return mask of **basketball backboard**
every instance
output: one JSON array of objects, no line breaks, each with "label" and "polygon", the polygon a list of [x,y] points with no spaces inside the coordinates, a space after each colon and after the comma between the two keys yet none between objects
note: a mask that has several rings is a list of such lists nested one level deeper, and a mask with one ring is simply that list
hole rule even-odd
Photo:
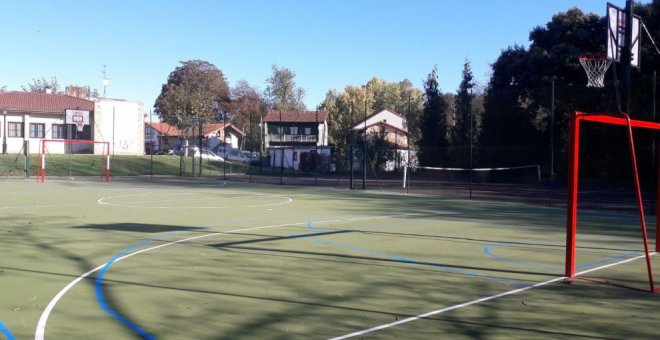
[{"label": "basketball backboard", "polygon": [[89,111],[79,110],[74,110],[68,109],[65,111],[66,115],[65,124],[75,124],[78,131],[82,131],[85,125],[89,125]]},{"label": "basketball backboard", "polygon": [[[626,34],[626,15],[625,10],[618,7],[610,3],[607,3],[607,58],[615,62],[619,62],[622,54],[622,50],[625,44]],[[632,20],[632,39],[630,44],[631,50],[631,66],[640,68],[641,38],[641,20],[639,16],[633,15]]]}]

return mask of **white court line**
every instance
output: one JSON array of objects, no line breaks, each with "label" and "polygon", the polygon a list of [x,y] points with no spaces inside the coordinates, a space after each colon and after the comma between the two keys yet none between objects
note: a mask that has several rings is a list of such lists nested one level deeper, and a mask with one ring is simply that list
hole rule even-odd
[{"label": "white court line", "polygon": [[[393,322],[358,331],[348,334],[332,338],[329,340],[337,340],[346,339],[366,334],[414,321],[458,309],[507,296],[517,294],[531,289],[540,287],[566,279],[568,277],[562,276],[528,286],[486,297],[440,309]],[[575,276],[578,276],[599,270],[647,257],[645,254],[639,256],[613,263],[597,267],[576,273]],[[656,253],[652,251],[651,255],[655,255]]]},{"label": "white court line", "polygon": [[[176,205],[162,206],[134,205],[131,203],[139,203],[136,201],[125,201],[118,203],[105,202],[107,200],[130,197],[145,196],[152,196],[157,194],[151,193],[146,194],[126,195],[104,197],[97,200],[97,204],[105,205],[128,208],[153,209],[184,209],[188,210],[193,209],[223,209],[246,208],[271,207],[272,206],[285,205],[290,203],[294,200],[291,197],[278,195],[255,195],[252,197],[272,197],[285,200],[283,202],[273,203],[269,203],[258,205],[244,205],[222,206],[199,206],[195,207],[187,206],[184,207]],[[179,195],[189,195],[193,193],[180,193]],[[164,201],[158,201],[158,203],[163,202],[170,202],[173,200],[168,200]],[[199,200],[199,198],[195,198],[194,200]],[[248,195],[243,197],[249,197]],[[185,201],[190,201],[186,199]]]},{"label": "white court line", "polygon": [[53,204],[37,205],[15,206],[8,206],[0,207],[0,209],[24,209],[43,208],[58,207],[73,206],[92,205],[92,203],[84,203],[80,202],[82,203],[73,203]]},{"label": "white court line", "polygon": [[[68,284],[59,292],[55,296],[44,309],[38,322],[35,334],[35,340],[41,340],[45,339],[45,335],[46,325],[49,317],[56,305],[63,296],[78,283],[90,275],[100,270],[109,263],[105,263],[81,275]],[[289,223],[274,225],[245,228],[196,236],[167,243],[133,252],[118,258],[113,262],[115,263],[136,255],[161,248],[176,244],[213,236],[248,231],[299,225],[306,225],[308,222]],[[362,217],[317,221],[313,222],[315,223],[347,222],[351,221],[390,218],[416,215],[418,214],[401,214],[399,215]]]}]

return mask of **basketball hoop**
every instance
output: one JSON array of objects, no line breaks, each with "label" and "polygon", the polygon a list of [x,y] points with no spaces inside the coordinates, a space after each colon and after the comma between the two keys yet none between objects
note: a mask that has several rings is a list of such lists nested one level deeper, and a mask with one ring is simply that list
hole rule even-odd
[{"label": "basketball hoop", "polygon": [[84,128],[85,123],[84,121],[84,117],[81,115],[74,115],[72,118],[73,121],[76,126],[78,132],[82,132]]},{"label": "basketball hoop", "polygon": [[65,124],[74,124],[78,132],[82,132],[84,130],[84,126],[90,124],[89,111],[66,109],[66,115]]},{"label": "basketball hoop", "polygon": [[605,54],[592,54],[588,55],[583,55],[579,57],[579,60],[586,72],[588,79],[587,87],[593,87],[604,88],[604,78],[605,74],[611,63],[611,60],[607,58]]}]

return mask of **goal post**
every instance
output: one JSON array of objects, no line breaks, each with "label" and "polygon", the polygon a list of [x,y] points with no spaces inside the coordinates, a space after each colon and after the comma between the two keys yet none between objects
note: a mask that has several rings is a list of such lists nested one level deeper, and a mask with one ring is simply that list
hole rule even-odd
[{"label": "goal post", "polygon": [[[627,130],[627,136],[637,204],[640,218],[641,229],[649,281],[649,292],[658,292],[660,289],[655,288],[649,248],[648,236],[640,185],[633,134],[633,128],[640,128],[658,131],[660,127],[660,123],[650,122],[631,119],[626,113],[591,113],[575,112],[572,116],[570,122],[570,131],[568,169],[567,225],[565,275],[569,284],[576,276],[575,267],[577,219],[578,183],[579,161],[580,132],[581,122],[590,122],[613,125],[624,126]],[[656,219],[656,233],[655,252],[660,252],[660,219]],[[657,203],[656,212],[660,211],[660,184],[659,182]]]},{"label": "goal post", "polygon": [[38,164],[38,172],[37,181],[40,177],[42,183],[45,183],[47,165],[46,156],[48,153],[48,144],[63,144],[62,151],[68,144],[70,151],[72,146],[77,145],[92,145],[92,154],[101,155],[104,161],[100,162],[101,167],[99,171],[101,178],[105,178],[106,183],[110,181],[110,143],[103,141],[84,140],[62,139],[45,139],[41,141],[40,146]]}]

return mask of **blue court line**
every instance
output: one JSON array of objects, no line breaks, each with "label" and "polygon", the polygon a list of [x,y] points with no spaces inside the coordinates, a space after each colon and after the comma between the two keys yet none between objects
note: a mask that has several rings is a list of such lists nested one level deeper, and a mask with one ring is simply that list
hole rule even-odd
[{"label": "blue court line", "polygon": [[106,264],[100,272],[96,279],[95,285],[96,291],[96,296],[98,303],[102,309],[124,325],[135,332],[143,338],[146,339],[156,339],[155,337],[144,330],[137,325],[109,307],[106,302],[103,290],[103,280],[106,273],[113,264],[121,257],[141,246],[156,241],[154,240],[146,240],[130,247],[122,251],[116,255],[109,261]]},{"label": "blue court line", "polygon": [[[347,249],[352,251],[365,253],[380,257],[386,258],[404,263],[429,266],[443,271],[472,276],[508,284],[519,285],[526,285],[518,281],[480,274],[472,271],[430,263],[420,261],[372,249],[364,248],[353,245],[312,238],[310,237],[303,237],[313,242],[337,248]],[[306,227],[314,232],[295,236],[312,236],[335,230],[323,229],[315,228],[312,222],[307,222]]]},{"label": "blue court line", "polygon": [[[497,255],[492,252],[490,248],[499,247],[511,247],[511,245],[503,243],[488,244],[483,248],[483,252],[490,257],[502,261],[522,266],[540,269],[554,269],[563,268],[563,266],[545,265],[525,261],[521,261]],[[615,262],[619,260],[629,258],[638,255],[639,251],[627,251],[619,255],[610,257],[578,265],[576,265],[576,269],[587,269],[602,264]],[[540,244],[543,245],[550,245],[548,244]]]},{"label": "blue court line", "polygon": [[115,262],[120,258],[126,255],[136,249],[142,246],[165,238],[168,236],[182,233],[179,231],[175,231],[166,233],[158,237],[146,240],[133,245],[123,250],[117,254],[109,261],[106,264],[102,269],[96,279],[95,284],[95,289],[97,301],[100,307],[107,313],[130,329],[132,330],[145,339],[156,339],[156,337],[152,335],[137,325],[109,307],[106,302],[103,290],[103,281],[106,273]]},{"label": "blue court line", "polygon": [[[116,254],[102,269],[96,279],[95,284],[96,299],[100,307],[107,313],[127,327],[132,330],[145,339],[156,339],[156,337],[152,335],[131,321],[109,307],[105,300],[103,289],[103,282],[105,275],[112,265],[120,258],[128,254],[134,250],[142,246],[165,238],[169,236],[181,233],[181,231],[176,231],[163,234],[163,235],[140,242],[129,247]],[[220,223],[216,223],[199,226],[203,229],[207,229],[210,227],[224,224],[225,222]]]},{"label": "blue court line", "polygon": [[1,320],[0,323],[0,331],[2,331],[7,340],[15,340],[15,338],[10,331],[4,324]]}]

